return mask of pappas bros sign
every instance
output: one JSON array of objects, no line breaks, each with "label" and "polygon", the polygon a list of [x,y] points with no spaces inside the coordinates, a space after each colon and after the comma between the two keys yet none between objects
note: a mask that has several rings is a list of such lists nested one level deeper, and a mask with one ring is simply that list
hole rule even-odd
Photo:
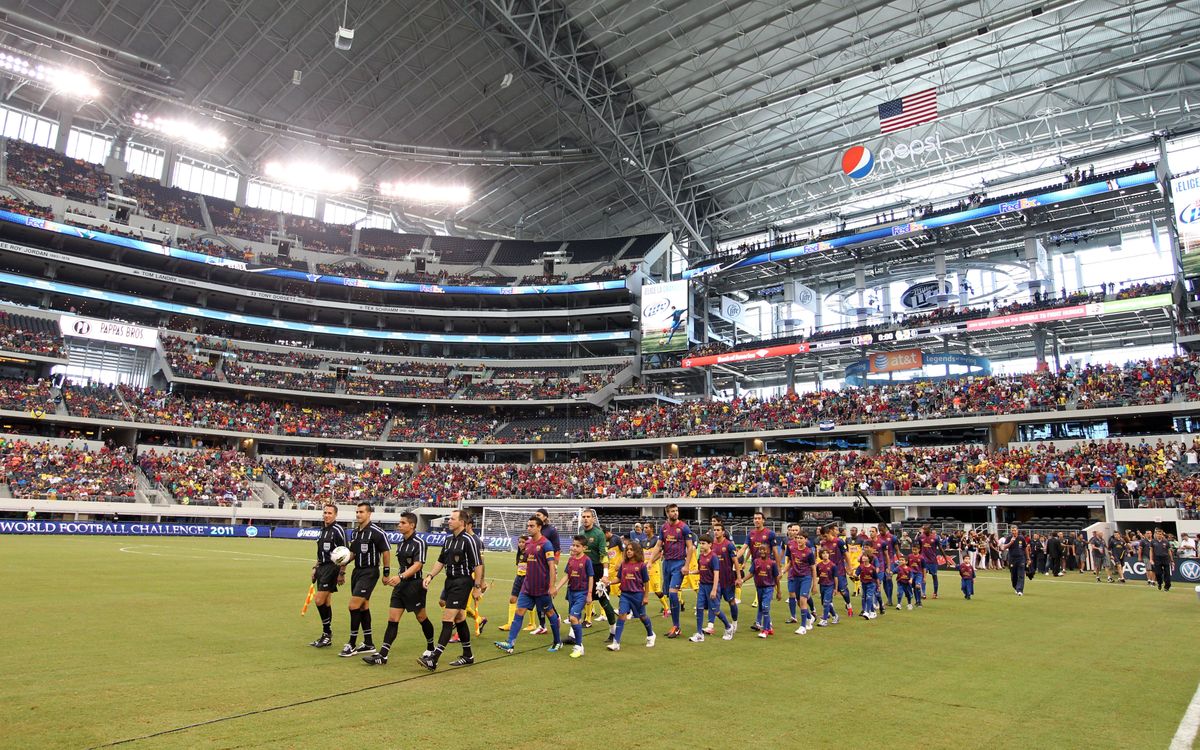
[{"label": "pappas bros sign", "polygon": [[870,373],[883,373],[919,369],[923,367],[923,355],[921,349],[910,349],[897,351],[876,353],[868,356]]},{"label": "pappas bros sign", "polygon": [[134,346],[154,348],[159,338],[157,329],[111,321],[65,315],[59,317],[59,327],[62,335]]}]

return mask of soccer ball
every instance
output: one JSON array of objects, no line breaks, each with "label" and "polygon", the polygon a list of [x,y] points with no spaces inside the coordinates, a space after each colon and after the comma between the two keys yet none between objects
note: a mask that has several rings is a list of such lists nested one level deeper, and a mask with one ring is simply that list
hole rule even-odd
[{"label": "soccer ball", "polygon": [[348,564],[351,560],[353,556],[352,552],[345,546],[338,546],[331,551],[330,558],[332,562],[340,566]]}]

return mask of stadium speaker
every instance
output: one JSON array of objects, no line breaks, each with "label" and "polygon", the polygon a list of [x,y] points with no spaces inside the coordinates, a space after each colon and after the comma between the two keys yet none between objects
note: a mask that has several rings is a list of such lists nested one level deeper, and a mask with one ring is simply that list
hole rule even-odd
[{"label": "stadium speaker", "polygon": [[280,241],[277,247],[277,253],[279,257],[290,258],[290,253],[291,245],[289,241]]},{"label": "stadium speaker", "polygon": [[421,273],[425,273],[426,269],[426,259],[420,257],[415,259],[415,272],[420,274]]},{"label": "stadium speaker", "polygon": [[128,207],[122,206],[116,209],[114,219],[117,223],[128,224],[130,216],[130,212]]},{"label": "stadium speaker", "polygon": [[546,277],[551,277],[554,275],[555,263],[554,259],[543,259],[543,272]]}]

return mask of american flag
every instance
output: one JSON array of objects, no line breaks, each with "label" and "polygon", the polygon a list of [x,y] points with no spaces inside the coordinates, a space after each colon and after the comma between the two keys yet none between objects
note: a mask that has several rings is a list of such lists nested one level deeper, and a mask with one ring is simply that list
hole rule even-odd
[{"label": "american flag", "polygon": [[937,105],[937,89],[933,88],[883,103],[878,107],[881,135],[905,129],[920,124],[934,121],[938,118]]}]

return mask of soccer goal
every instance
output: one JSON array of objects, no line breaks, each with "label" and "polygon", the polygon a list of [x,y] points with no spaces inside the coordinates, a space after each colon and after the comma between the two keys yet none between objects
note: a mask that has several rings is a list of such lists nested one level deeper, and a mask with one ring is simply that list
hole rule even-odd
[{"label": "soccer goal", "polygon": [[[489,538],[499,537],[515,539],[526,532],[526,523],[533,514],[535,509],[528,508],[494,507],[484,507],[480,532],[481,536]],[[576,534],[581,525],[582,507],[547,507],[550,522],[560,533],[560,542],[565,546],[570,538]]]}]

